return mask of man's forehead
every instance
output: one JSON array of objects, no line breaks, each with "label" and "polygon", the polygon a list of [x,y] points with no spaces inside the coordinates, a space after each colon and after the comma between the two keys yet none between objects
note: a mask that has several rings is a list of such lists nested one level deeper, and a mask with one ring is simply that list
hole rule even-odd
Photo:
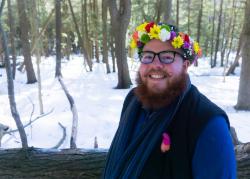
[{"label": "man's forehead", "polygon": [[163,51],[175,51],[180,53],[183,54],[183,51],[180,49],[175,49],[171,44],[169,41],[165,42],[159,41],[161,40],[153,39],[151,40],[146,44],[145,45],[143,48],[143,51],[151,51],[157,53]]}]

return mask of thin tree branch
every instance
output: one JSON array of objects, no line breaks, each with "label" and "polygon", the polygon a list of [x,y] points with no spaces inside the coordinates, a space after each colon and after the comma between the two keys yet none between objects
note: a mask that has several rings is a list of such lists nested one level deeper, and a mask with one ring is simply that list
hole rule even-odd
[{"label": "thin tree branch", "polygon": [[66,128],[67,127],[63,126],[60,122],[58,123],[60,127],[61,127],[63,131],[63,135],[59,142],[58,143],[58,144],[51,148],[54,149],[58,149],[63,143],[66,137]]},{"label": "thin tree branch", "polygon": [[[43,117],[48,115],[53,112],[54,109],[51,109],[50,111],[41,115],[36,117],[36,118],[32,120],[28,123],[23,126],[25,129],[27,127],[37,120]],[[8,131],[7,134],[14,133],[12,132],[16,132],[19,130],[17,129],[13,129],[15,130]]]}]

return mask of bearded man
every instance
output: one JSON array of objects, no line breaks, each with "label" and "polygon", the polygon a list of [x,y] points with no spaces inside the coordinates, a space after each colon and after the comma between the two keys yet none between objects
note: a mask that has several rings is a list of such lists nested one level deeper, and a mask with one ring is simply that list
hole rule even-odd
[{"label": "bearded man", "polygon": [[187,34],[178,31],[176,27],[166,24],[150,22],[146,22],[138,26],[132,36],[130,47],[138,53],[140,61],[140,65],[136,80],[137,86],[129,92],[124,102],[119,125],[109,151],[103,176],[106,179],[135,179],[139,178],[146,179],[166,179],[170,178],[185,179],[193,178],[198,179],[229,179],[236,178],[236,164],[233,146],[229,128],[230,127],[228,118],[225,112],[202,94],[198,90],[195,86],[191,84],[188,73],[188,68],[201,54],[201,50],[198,43],[192,40]]}]

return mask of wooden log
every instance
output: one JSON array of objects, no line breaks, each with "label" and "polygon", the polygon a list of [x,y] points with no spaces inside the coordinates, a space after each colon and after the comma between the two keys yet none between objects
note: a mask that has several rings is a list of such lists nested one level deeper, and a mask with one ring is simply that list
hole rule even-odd
[{"label": "wooden log", "polygon": [[77,149],[53,150],[32,148],[28,148],[28,150],[18,149],[12,149],[0,150],[0,178],[10,179],[32,179],[36,178],[41,179],[49,178],[58,179],[91,179],[100,178],[105,162],[107,151],[103,150],[83,150]]},{"label": "wooden log", "polygon": [[[49,178],[56,179],[95,179],[100,178],[105,164],[106,154],[107,156],[107,150],[94,150],[72,149],[54,150],[48,149],[28,148],[27,150],[19,149],[10,149],[0,150],[0,178],[8,179],[12,178],[19,179],[45,179]],[[246,143],[235,146],[235,151],[237,162],[237,171],[239,179],[250,179],[250,143]]]}]

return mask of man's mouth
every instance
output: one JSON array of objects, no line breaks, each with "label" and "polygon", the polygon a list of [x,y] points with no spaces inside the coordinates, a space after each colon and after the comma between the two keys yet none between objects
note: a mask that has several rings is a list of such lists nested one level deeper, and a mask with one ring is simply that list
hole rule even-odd
[{"label": "man's mouth", "polygon": [[149,74],[149,77],[153,79],[162,79],[166,77],[165,75],[161,74]]}]

